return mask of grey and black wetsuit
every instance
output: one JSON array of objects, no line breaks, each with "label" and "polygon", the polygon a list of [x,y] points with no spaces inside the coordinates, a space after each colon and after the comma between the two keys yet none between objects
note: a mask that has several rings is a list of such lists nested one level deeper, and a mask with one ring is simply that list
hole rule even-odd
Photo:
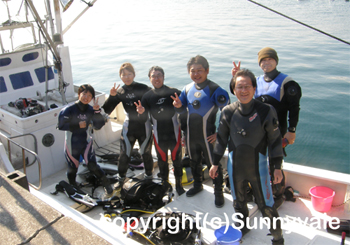
[{"label": "grey and black wetsuit", "polygon": [[106,113],[110,114],[121,101],[126,112],[126,117],[124,122],[122,131],[119,162],[118,169],[120,177],[124,178],[128,168],[128,163],[130,160],[131,152],[137,139],[140,146],[140,152],[143,158],[146,175],[148,176],[152,175],[153,167],[153,159],[151,154],[152,140],[152,130],[150,121],[147,114],[139,115],[137,111],[134,103],[141,99],[143,95],[151,89],[151,88],[146,85],[134,81],[131,85],[124,85],[118,89],[116,96],[109,96],[102,107]]},{"label": "grey and black wetsuit", "polygon": [[[218,165],[228,145],[229,157],[227,167],[229,174],[232,195],[234,200],[234,207],[236,212],[243,214],[243,222],[245,223],[246,219],[249,215],[247,204],[247,195],[248,181],[252,186],[256,202],[264,217],[272,219],[279,216],[277,210],[273,207],[274,201],[271,186],[268,165],[266,159],[267,149],[268,147],[272,163],[276,169],[280,169],[283,158],[282,145],[276,112],[272,106],[267,105],[255,100],[253,100],[247,104],[242,104],[238,101],[225,107],[222,111],[217,136],[217,142],[213,153],[214,159],[214,165]],[[269,229],[277,241],[282,237],[282,232],[279,222],[276,229]]]},{"label": "grey and black wetsuit", "polygon": [[173,104],[173,99],[169,96],[174,96],[175,93],[180,94],[180,90],[163,85],[161,88],[156,88],[149,91],[142,97],[141,103],[144,108],[146,113],[149,112],[152,120],[154,143],[158,158],[158,163],[160,171],[160,177],[164,180],[168,180],[169,171],[168,162],[168,150],[171,150],[171,158],[174,168],[174,173],[176,178],[181,178],[182,174],[181,153],[181,133],[178,115],[175,111]]}]

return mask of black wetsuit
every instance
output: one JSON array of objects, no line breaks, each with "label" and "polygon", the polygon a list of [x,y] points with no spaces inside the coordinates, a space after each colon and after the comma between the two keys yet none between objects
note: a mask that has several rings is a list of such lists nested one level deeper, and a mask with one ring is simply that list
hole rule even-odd
[{"label": "black wetsuit", "polygon": [[[264,104],[255,100],[253,100],[247,104],[242,104],[238,101],[225,107],[222,111],[217,136],[217,143],[214,150],[214,165],[218,165],[228,145],[229,155],[229,159],[227,165],[230,180],[231,190],[234,201],[234,207],[236,212],[243,214],[243,223],[249,215],[247,204],[247,197],[246,193],[249,181],[252,186],[256,202],[264,217],[273,218],[279,217],[277,210],[273,206],[274,202],[273,198],[267,160],[263,156],[267,154],[268,147],[272,162],[276,169],[280,169],[283,158],[282,143],[278,126],[278,122],[276,113],[273,107]],[[269,229],[275,240],[278,240],[282,238],[281,224],[279,222],[276,229]]]},{"label": "black wetsuit", "polygon": [[153,169],[153,159],[151,154],[152,140],[152,128],[147,114],[139,115],[137,111],[134,102],[138,102],[146,92],[148,92],[151,88],[146,85],[134,81],[131,85],[124,85],[118,89],[116,96],[109,96],[102,107],[106,113],[110,114],[121,101],[126,112],[126,117],[123,126],[121,138],[121,145],[118,169],[120,178],[125,178],[128,167],[128,163],[130,160],[131,152],[137,139],[140,146],[140,152],[143,158],[146,176],[151,176]]},{"label": "black wetsuit", "polygon": [[[179,98],[182,103],[182,107],[178,110],[183,112],[187,106],[187,124],[186,143],[191,161],[191,168],[194,179],[194,187],[201,185],[202,179],[202,156],[204,159],[209,169],[212,164],[212,158],[213,144],[208,142],[207,137],[214,134],[216,132],[216,128],[215,124],[217,111],[229,103],[229,96],[226,90],[225,90],[215,83],[207,79],[204,83],[197,84],[193,82],[189,84],[183,89]],[[216,188],[222,189],[222,168],[220,165],[219,171],[219,176],[213,181]]]},{"label": "black wetsuit", "polygon": [[175,111],[173,104],[173,99],[169,96],[174,96],[175,93],[180,94],[180,90],[163,85],[161,88],[156,88],[149,91],[142,97],[141,103],[144,108],[146,113],[149,112],[153,123],[153,131],[154,143],[158,158],[158,164],[160,172],[160,177],[164,180],[168,180],[169,171],[168,162],[168,150],[171,150],[171,159],[173,162],[175,178],[181,178],[182,174],[181,153],[181,133],[178,115]]}]

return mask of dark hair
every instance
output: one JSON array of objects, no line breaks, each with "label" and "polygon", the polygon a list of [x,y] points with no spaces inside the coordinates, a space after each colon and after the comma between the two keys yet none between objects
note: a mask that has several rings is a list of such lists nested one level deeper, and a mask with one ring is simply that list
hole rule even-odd
[{"label": "dark hair", "polygon": [[163,68],[162,68],[158,66],[153,66],[149,69],[148,76],[149,78],[152,71],[160,71],[163,75],[164,77],[165,74]]},{"label": "dark hair", "polygon": [[248,69],[240,69],[231,80],[230,83],[230,91],[233,95],[237,78],[242,76],[249,77],[252,83],[252,85],[255,89],[257,85],[255,75]]},{"label": "dark hair", "polygon": [[95,98],[95,91],[93,87],[89,84],[84,84],[80,86],[78,90],[78,97],[80,94],[81,93],[85,91],[87,91],[91,93],[93,98]]},{"label": "dark hair", "polygon": [[124,69],[134,74],[134,76],[136,76],[134,68],[131,63],[125,62],[127,63],[123,63],[120,68],[119,71],[119,73],[120,77]]},{"label": "dark hair", "polygon": [[190,71],[190,67],[194,64],[198,64],[202,65],[205,70],[208,70],[209,68],[209,64],[207,60],[203,56],[199,55],[198,55],[194,57],[193,57],[188,61],[187,66],[188,72]]}]

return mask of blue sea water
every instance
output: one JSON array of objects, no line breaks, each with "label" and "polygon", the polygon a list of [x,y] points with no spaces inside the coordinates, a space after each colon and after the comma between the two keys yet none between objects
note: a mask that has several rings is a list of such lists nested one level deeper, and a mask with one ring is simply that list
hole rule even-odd
[{"label": "blue sea water", "polygon": [[[284,161],[346,173],[350,172],[350,46],[274,13],[246,0],[197,0],[192,1],[176,0],[132,0],[126,1],[100,0],[64,35],[65,44],[70,46],[71,59],[74,79],[76,84],[91,83],[97,90],[108,93],[114,82],[122,83],[117,73],[122,62],[131,62],[136,70],[136,80],[150,85],[147,75],[150,66],[159,65],[165,69],[165,84],[181,89],[191,81],[187,72],[186,65],[190,57],[200,54],[208,59],[210,66],[209,78],[229,91],[230,72],[232,67],[232,61],[241,61],[244,68],[250,68],[257,76],[262,73],[257,63],[257,54],[260,49],[267,46],[276,49],[280,60],[277,68],[295,79],[302,88],[301,108],[296,141],[294,145],[287,146],[287,156]],[[337,37],[350,42],[350,2],[342,0],[256,0],[261,4]],[[66,14],[73,13],[73,8],[67,10]],[[237,99],[231,94],[232,102]],[[85,7],[84,3],[80,3],[80,8]]]}]

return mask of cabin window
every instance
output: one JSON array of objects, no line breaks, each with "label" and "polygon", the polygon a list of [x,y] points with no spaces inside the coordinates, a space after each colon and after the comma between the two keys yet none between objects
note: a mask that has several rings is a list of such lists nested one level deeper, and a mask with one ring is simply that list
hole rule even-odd
[{"label": "cabin window", "polygon": [[0,80],[0,93],[7,92],[7,89],[5,81],[3,77],[1,75]]},{"label": "cabin window", "polygon": [[11,59],[7,57],[8,58],[4,58],[0,59],[0,67],[6,66],[10,64],[11,63]]},{"label": "cabin window", "polygon": [[[35,72],[38,79],[40,83],[44,82],[46,81],[45,74],[45,69],[46,71],[45,67],[43,67],[35,69]],[[48,80],[50,80],[54,78],[54,75],[51,67],[49,67],[48,70]]]},{"label": "cabin window", "polygon": [[26,54],[22,57],[22,61],[25,62],[26,62],[34,60],[38,58],[39,54],[38,52],[34,52]]},{"label": "cabin window", "polygon": [[13,89],[20,89],[26,87],[32,86],[34,84],[29,71],[24,72],[15,74],[12,74],[8,77],[10,77],[11,83],[13,87]]}]

